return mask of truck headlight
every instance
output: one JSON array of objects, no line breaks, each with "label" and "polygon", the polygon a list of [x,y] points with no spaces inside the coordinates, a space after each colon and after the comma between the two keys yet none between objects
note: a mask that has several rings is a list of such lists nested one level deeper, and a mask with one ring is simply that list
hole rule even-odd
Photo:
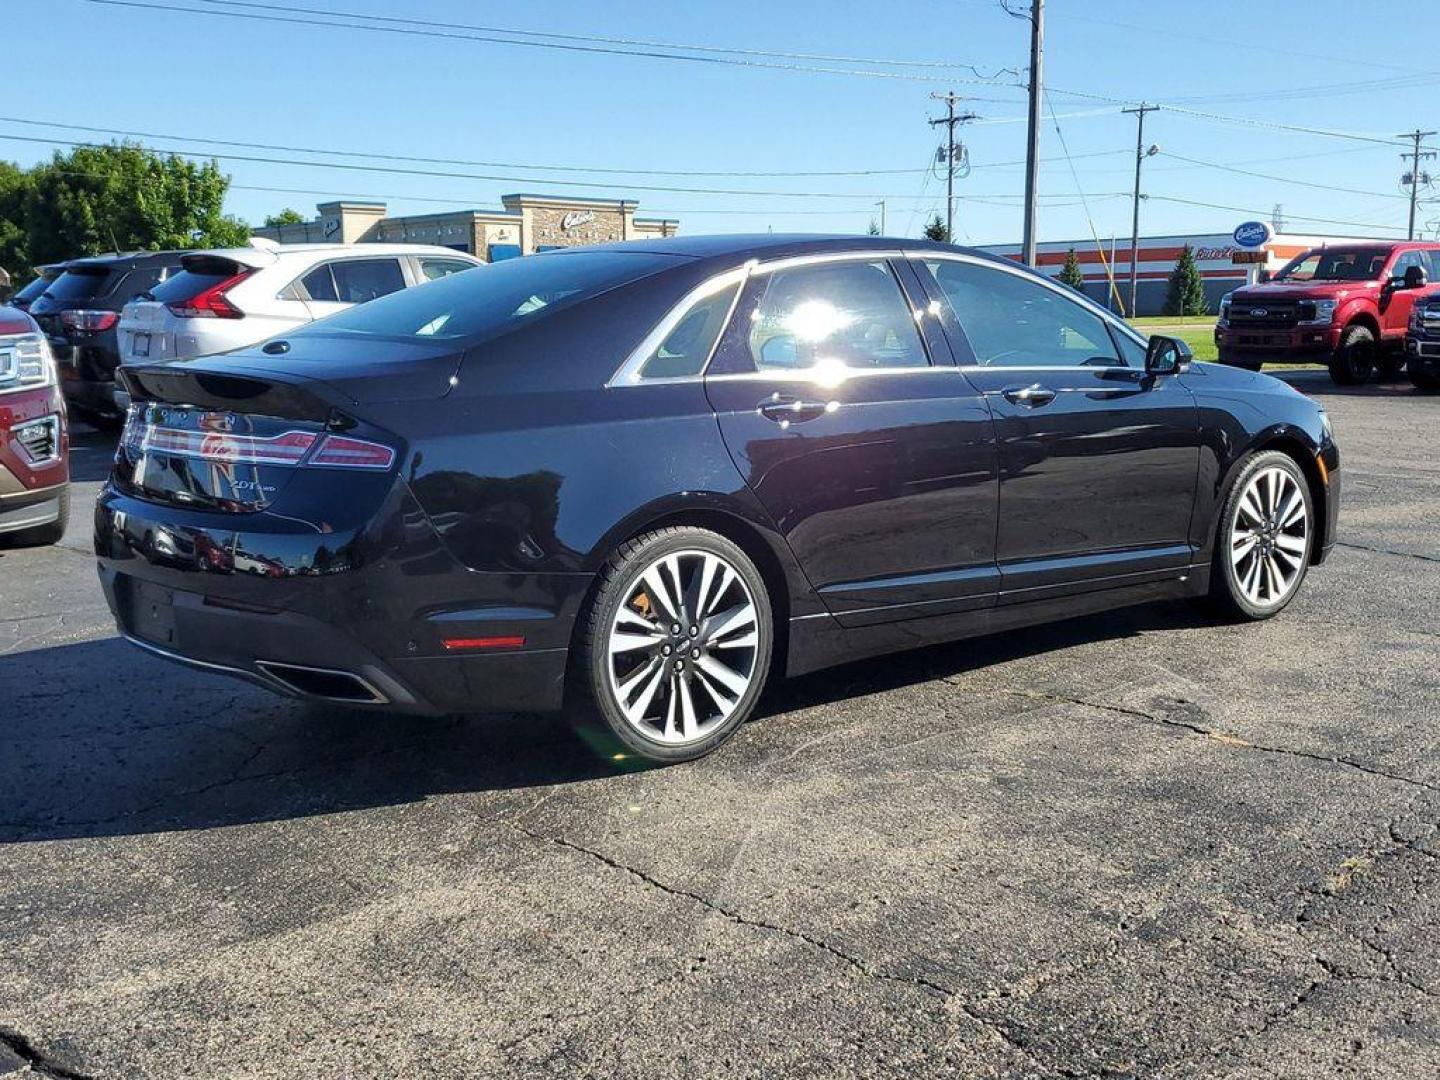
[{"label": "truck headlight", "polygon": [[1228,326],[1228,320],[1232,299],[1233,293],[1228,293],[1221,297],[1219,305],[1219,316],[1217,322],[1217,326],[1223,328]]},{"label": "truck headlight", "polygon": [[45,336],[38,334],[23,334],[4,337],[0,337],[0,393],[53,385],[57,379],[53,356]]},{"label": "truck headlight", "polygon": [[1308,317],[1303,317],[1300,321],[1310,324],[1320,324],[1329,325],[1333,320],[1337,305],[1337,301],[1333,299],[1322,299],[1308,302],[1301,305],[1302,311],[1302,316],[1308,313],[1303,310],[1307,307],[1313,309],[1313,313]]}]

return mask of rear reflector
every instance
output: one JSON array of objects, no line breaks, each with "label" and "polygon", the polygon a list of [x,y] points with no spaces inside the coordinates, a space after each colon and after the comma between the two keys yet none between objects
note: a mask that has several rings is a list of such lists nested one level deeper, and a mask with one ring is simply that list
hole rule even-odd
[{"label": "rear reflector", "polygon": [[523,647],[526,639],[522,636],[495,636],[493,637],[465,638],[450,638],[442,639],[442,643],[445,649],[450,651],[471,650],[502,649],[513,649]]}]

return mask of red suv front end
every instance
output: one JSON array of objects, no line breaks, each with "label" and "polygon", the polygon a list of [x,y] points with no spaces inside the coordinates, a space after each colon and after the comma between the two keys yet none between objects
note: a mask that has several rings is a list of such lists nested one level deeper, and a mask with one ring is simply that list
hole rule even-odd
[{"label": "red suv front end", "polygon": [[47,341],[34,321],[16,308],[0,308],[0,534],[10,534],[21,542],[49,543],[59,540],[68,518],[68,434],[64,404],[56,377],[56,368]]}]

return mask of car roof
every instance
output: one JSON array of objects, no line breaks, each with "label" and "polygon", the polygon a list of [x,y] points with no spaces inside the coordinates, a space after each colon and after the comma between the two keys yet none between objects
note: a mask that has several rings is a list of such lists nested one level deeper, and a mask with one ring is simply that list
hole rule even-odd
[{"label": "car roof", "polygon": [[402,255],[428,255],[440,257],[452,257],[479,263],[477,257],[467,252],[436,245],[393,243],[362,243],[349,244],[322,243],[274,244],[230,248],[200,249],[184,253],[188,256],[203,256],[229,259],[247,266],[260,267],[273,265],[286,256],[302,256],[323,257],[328,255],[363,256]]},{"label": "car roof", "polygon": [[633,251],[698,258],[741,257],[773,258],[840,251],[913,251],[959,252],[989,258],[988,253],[934,241],[880,236],[837,234],[764,234],[703,235],[626,241],[580,249],[559,249],[544,254],[561,254],[565,250],[598,250]]},{"label": "car roof", "polygon": [[74,259],[62,265],[64,270],[71,270],[93,268],[104,268],[114,270],[126,270],[157,265],[174,265],[185,252],[177,250],[133,252],[85,257]]}]

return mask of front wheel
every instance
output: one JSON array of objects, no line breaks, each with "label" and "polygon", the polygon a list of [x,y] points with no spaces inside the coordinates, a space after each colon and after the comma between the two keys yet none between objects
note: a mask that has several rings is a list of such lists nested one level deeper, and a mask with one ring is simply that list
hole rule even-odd
[{"label": "front wheel", "polygon": [[1376,373],[1378,362],[1376,339],[1372,331],[1364,325],[1352,325],[1343,332],[1340,342],[1329,364],[1329,372],[1333,382],[1339,385],[1354,385],[1368,381]]},{"label": "front wheel", "polygon": [[1254,454],[1243,465],[1218,521],[1209,599],[1223,614],[1247,620],[1264,620],[1278,614],[1293,599],[1308,569],[1313,541],[1314,518],[1311,494],[1306,478],[1292,458],[1276,450]]},{"label": "front wheel", "polygon": [[580,688],[586,711],[597,715],[611,735],[632,752],[651,762],[668,763],[695,759],[714,750],[740,727],[753,711],[769,672],[773,642],[772,605],[761,574],[743,550],[722,535],[696,527],[671,527],[647,533],[623,545],[606,564],[582,631]]}]

